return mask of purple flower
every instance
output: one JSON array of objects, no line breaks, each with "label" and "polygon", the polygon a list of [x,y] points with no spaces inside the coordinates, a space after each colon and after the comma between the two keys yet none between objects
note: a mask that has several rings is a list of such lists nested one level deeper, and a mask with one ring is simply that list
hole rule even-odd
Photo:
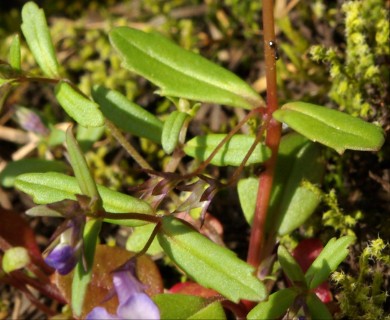
[{"label": "purple flower", "polygon": [[148,295],[144,293],[144,285],[138,281],[134,274],[135,274],[135,260],[130,260],[130,262],[126,264],[125,269],[121,269],[113,273],[113,282],[116,293],[118,297],[119,303],[116,314],[115,315],[108,313],[106,309],[102,307],[95,307],[86,317],[87,320],[100,319],[160,319],[160,313],[158,308]]},{"label": "purple flower", "polygon": [[67,220],[64,226],[65,230],[60,230],[64,228],[59,229],[60,234],[52,245],[48,249],[49,253],[45,259],[45,261],[48,265],[57,270],[58,274],[65,275],[71,272],[79,260],[83,243],[82,239],[82,235],[85,218],[81,216]]}]

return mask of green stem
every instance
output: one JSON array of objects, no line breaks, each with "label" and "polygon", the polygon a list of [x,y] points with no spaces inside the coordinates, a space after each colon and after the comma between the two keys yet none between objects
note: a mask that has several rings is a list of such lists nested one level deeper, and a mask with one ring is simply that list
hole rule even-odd
[{"label": "green stem", "polygon": [[260,174],[258,191],[254,219],[251,232],[247,262],[257,268],[259,267],[261,261],[266,255],[263,250],[265,239],[265,226],[275,169],[279,144],[281,135],[281,124],[272,118],[272,114],[278,107],[277,93],[276,72],[275,46],[270,44],[271,40],[275,44],[274,15],[274,7],[273,0],[265,0],[263,3],[263,19],[264,49],[266,70],[267,92],[267,106],[265,114],[263,118],[266,125],[266,131],[267,133],[265,141],[266,145],[272,150],[271,158],[265,164],[265,170]]},{"label": "green stem", "polygon": [[105,123],[107,127],[115,138],[128,153],[136,162],[142,169],[146,169],[151,170],[153,169],[149,164],[138,152],[126,139],[122,134],[118,128],[110,121],[107,119],[105,119]]}]

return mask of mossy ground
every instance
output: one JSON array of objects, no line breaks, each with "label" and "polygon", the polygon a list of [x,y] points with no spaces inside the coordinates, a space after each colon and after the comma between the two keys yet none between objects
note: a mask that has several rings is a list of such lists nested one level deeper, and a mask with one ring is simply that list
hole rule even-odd
[{"label": "mossy ground", "polygon": [[[153,94],[154,88],[144,80],[129,73],[121,67],[119,59],[110,47],[106,32],[115,25],[135,25],[156,29],[188,49],[193,50],[233,71],[253,85],[258,92],[265,97],[265,79],[261,30],[260,1],[209,1],[193,0],[161,1],[154,0],[121,2],[113,0],[109,1],[38,1],[47,14],[58,55],[65,72],[84,92],[89,93],[93,84],[98,83],[117,89],[162,118],[166,117],[170,106],[169,101]],[[303,1],[293,7],[283,6],[283,1],[276,1],[281,7],[277,11],[277,40],[280,59],[277,63],[280,105],[289,100],[301,100],[329,106],[362,117],[383,127],[389,137],[390,127],[390,62],[388,10],[390,2],[383,0],[351,1],[317,1]],[[332,290],[340,304],[339,315],[345,318],[375,319],[368,315],[385,316],[390,310],[390,301],[383,292],[389,287],[389,263],[390,215],[390,143],[388,139],[379,153],[347,152],[340,157],[333,152],[326,152],[327,170],[322,189],[324,201],[313,217],[290,237],[296,242],[309,235],[327,241],[330,237],[353,233],[358,237],[349,258],[332,278]],[[128,187],[142,181],[144,175],[135,170],[133,164],[109,137],[95,145],[87,155],[97,181],[110,187],[126,191]],[[235,189],[222,191],[214,200],[209,211],[223,223],[225,244],[245,258],[248,243],[249,227],[243,218]],[[8,118],[15,104],[36,109],[49,124],[67,120],[47,87],[36,85],[25,85],[14,90],[5,102],[1,115],[1,124],[19,129],[21,124]],[[227,108],[203,105],[190,128],[189,136],[202,132],[220,132],[229,130],[242,116],[241,111],[234,112]],[[0,57],[5,60],[12,33],[19,32],[21,6],[24,0],[0,3]],[[15,289],[1,285],[0,316],[9,317],[11,310],[26,318],[39,315]],[[3,189],[1,205],[22,213],[31,205],[28,199],[12,189]],[[31,223],[41,246],[45,247],[56,225],[52,219],[32,219]],[[135,140],[138,148],[155,167],[160,167],[168,159],[153,143]],[[103,230],[102,241],[123,243],[127,231],[116,227],[108,227]],[[0,161],[10,161],[12,154],[22,146],[12,141],[1,141]],[[23,67],[33,74],[39,72],[31,56],[24,45],[22,49]],[[207,172],[223,180],[231,174],[231,170],[212,168]],[[27,155],[41,156],[49,146],[42,144]],[[50,150],[56,158],[63,159],[63,149]]]}]

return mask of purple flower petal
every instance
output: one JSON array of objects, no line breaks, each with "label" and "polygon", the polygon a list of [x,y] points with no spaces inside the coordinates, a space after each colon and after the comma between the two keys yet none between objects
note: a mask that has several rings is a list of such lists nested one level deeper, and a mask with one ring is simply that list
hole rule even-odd
[{"label": "purple flower petal", "polygon": [[119,305],[117,311],[118,316],[123,319],[148,319],[152,320],[156,319],[160,319],[160,313],[158,308],[154,302],[153,302],[149,296],[143,293],[136,293],[129,298],[125,303]]},{"label": "purple flower petal", "polygon": [[113,283],[118,296],[119,302],[121,304],[125,303],[129,298],[135,294],[143,291],[144,286],[134,277],[130,271],[118,271],[113,274]]},{"label": "purple flower petal", "polygon": [[74,248],[68,244],[60,243],[53,249],[45,259],[45,262],[50,266],[57,270],[61,275],[65,275],[72,271],[76,264],[78,260],[77,255]]},{"label": "purple flower petal", "polygon": [[115,315],[108,313],[106,309],[102,307],[96,307],[86,316],[86,320],[96,320],[100,319],[109,320],[114,320],[121,319],[121,318]]}]

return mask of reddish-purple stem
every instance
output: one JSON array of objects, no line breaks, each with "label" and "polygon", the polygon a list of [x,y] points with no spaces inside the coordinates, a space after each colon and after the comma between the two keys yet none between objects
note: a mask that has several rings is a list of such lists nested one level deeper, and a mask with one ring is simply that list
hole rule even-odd
[{"label": "reddish-purple stem", "polygon": [[263,117],[267,132],[265,142],[272,152],[272,156],[265,164],[265,170],[260,174],[260,178],[255,211],[254,219],[251,232],[247,262],[257,268],[258,268],[262,259],[265,258],[263,250],[265,239],[265,225],[271,192],[279,145],[281,134],[281,124],[276,121],[272,118],[272,114],[278,107],[277,93],[276,72],[275,46],[270,44],[275,43],[274,18],[274,7],[273,0],[263,0],[263,22],[264,48],[266,72],[267,90],[267,106],[265,114]]}]

